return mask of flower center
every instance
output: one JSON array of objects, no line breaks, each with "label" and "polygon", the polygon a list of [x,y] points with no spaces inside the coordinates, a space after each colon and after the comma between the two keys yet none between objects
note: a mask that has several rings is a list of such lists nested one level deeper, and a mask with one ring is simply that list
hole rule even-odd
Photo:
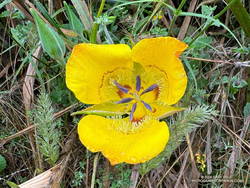
[{"label": "flower center", "polygon": [[123,93],[124,94],[128,94],[129,97],[122,98],[121,100],[116,102],[117,104],[133,102],[129,117],[131,122],[136,122],[141,121],[143,117],[139,118],[135,118],[134,115],[137,109],[140,104],[143,104],[144,108],[152,112],[153,111],[152,107],[148,103],[143,100],[142,101],[142,96],[147,93],[151,92],[157,89],[159,89],[159,85],[157,84],[153,84],[147,88],[143,90],[142,89],[140,76],[136,76],[136,79],[135,90],[130,89],[120,84],[116,81],[114,81],[115,86],[119,89],[119,91]]}]

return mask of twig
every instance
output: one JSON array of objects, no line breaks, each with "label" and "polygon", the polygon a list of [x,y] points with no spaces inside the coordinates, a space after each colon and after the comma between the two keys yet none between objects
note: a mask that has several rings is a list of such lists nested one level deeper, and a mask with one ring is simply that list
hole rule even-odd
[{"label": "twig", "polygon": [[137,182],[138,182],[139,174],[136,164],[134,167],[133,165],[132,173],[130,178],[131,184],[129,188],[136,188]]},{"label": "twig", "polygon": [[179,174],[178,178],[175,184],[174,188],[178,188],[180,183],[181,178],[184,172],[184,170],[186,166],[187,160],[189,156],[189,152],[187,151],[182,164]]},{"label": "twig", "polygon": [[169,29],[170,24],[169,23],[165,16],[163,15],[161,20],[165,26],[166,27]]},{"label": "twig", "polygon": [[106,158],[105,163],[105,170],[103,180],[104,178],[103,183],[103,187],[105,188],[109,188],[110,186],[110,182],[109,178],[110,174],[110,170],[111,166],[108,160]]},{"label": "twig", "polygon": [[146,179],[148,184],[148,188],[153,188],[150,181],[148,177]]},{"label": "twig", "polygon": [[212,121],[208,122],[207,138],[206,145],[206,157],[207,169],[207,173],[209,176],[212,172],[212,159],[211,154],[212,156],[211,151],[211,122]]},{"label": "twig", "polygon": [[53,116],[53,118],[57,119],[58,118],[65,114],[66,113],[73,109],[79,105],[79,103],[74,103],[76,104],[73,104],[60,111],[55,113]]},{"label": "twig", "polygon": [[235,63],[232,63],[228,61],[218,60],[214,60],[201,58],[193,57],[185,57],[185,58],[193,60],[201,61],[215,63],[221,63],[235,65]]},{"label": "twig", "polygon": [[33,125],[30,126],[14,134],[3,139],[0,139],[0,147],[1,147],[8,142],[13,139],[23,135],[24,134],[29,133],[29,132],[34,130],[35,126]]},{"label": "twig", "polygon": [[182,154],[179,155],[179,156],[174,162],[171,166],[163,176],[157,184],[156,187],[159,187],[160,185],[164,179],[168,174],[174,166],[186,152],[188,150],[186,149],[185,149]]},{"label": "twig", "polygon": [[[12,140],[13,139],[23,135],[32,131],[34,131],[35,125],[30,125],[30,126],[12,135],[2,139],[0,139],[0,147],[1,147],[5,144]],[[60,117],[77,106],[79,104],[77,103],[75,104],[74,104],[54,114],[54,117],[55,119]]]},{"label": "twig", "polygon": [[97,168],[99,156],[99,154],[98,152],[95,156],[93,166],[93,170],[91,182],[91,188],[94,188],[96,175]]},{"label": "twig", "polygon": [[86,187],[88,187],[89,175],[89,152],[86,148],[86,172],[85,170],[86,176],[85,183]]}]

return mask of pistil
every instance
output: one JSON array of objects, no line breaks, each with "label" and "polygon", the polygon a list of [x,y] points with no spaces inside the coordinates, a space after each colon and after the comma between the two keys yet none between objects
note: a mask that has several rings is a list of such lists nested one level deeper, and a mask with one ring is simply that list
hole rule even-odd
[{"label": "pistil", "polygon": [[134,100],[136,101],[132,106],[129,116],[129,118],[131,122],[134,121],[134,114],[137,108],[137,103],[142,103],[146,109],[152,112],[153,110],[149,103],[144,102],[146,101],[141,100],[141,96],[146,93],[150,92],[160,87],[158,86],[160,85],[154,84],[152,85],[140,93],[139,93],[141,89],[141,79],[139,75],[137,76],[136,77],[136,83],[135,87],[136,91],[135,92],[131,92],[131,90],[123,86],[116,81],[114,81],[114,83],[116,86],[122,93],[131,95],[131,97],[122,98],[121,100],[116,102],[117,104],[128,103]]}]

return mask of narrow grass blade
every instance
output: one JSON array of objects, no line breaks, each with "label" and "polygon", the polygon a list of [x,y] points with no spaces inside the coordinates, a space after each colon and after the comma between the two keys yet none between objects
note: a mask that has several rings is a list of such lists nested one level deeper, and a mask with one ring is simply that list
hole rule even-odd
[{"label": "narrow grass blade", "polygon": [[64,5],[66,9],[66,13],[68,17],[71,28],[72,29],[81,36],[82,36],[83,32],[83,24],[81,22],[70,7],[65,1],[64,4]]},{"label": "narrow grass blade", "polygon": [[[234,6],[230,6],[230,8],[232,11],[237,20],[244,31],[249,38],[250,36],[250,15],[247,11],[242,4],[240,0],[236,0],[236,2],[232,5]],[[232,0],[226,0],[229,4]]]},{"label": "narrow grass blade", "polygon": [[93,21],[89,11],[86,3],[84,2],[86,1],[78,0],[71,0],[72,3],[80,17],[81,20],[86,30],[90,30],[92,26]]}]

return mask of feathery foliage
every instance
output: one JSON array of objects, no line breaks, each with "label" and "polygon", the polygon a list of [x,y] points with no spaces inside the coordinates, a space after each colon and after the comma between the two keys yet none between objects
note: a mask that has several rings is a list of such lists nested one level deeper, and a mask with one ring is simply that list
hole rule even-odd
[{"label": "feathery foliage", "polygon": [[54,120],[53,116],[54,110],[53,108],[50,100],[48,94],[42,92],[39,97],[37,103],[35,110],[31,113],[33,121],[36,126],[36,139],[38,148],[44,159],[52,166],[54,165],[57,160],[59,156],[59,150],[60,134],[61,134],[58,128],[60,124],[60,120]]},{"label": "feathery foliage", "polygon": [[149,161],[143,164],[141,164],[139,170],[141,174],[145,174],[151,170],[152,169],[157,168],[160,164],[168,159],[174,151],[182,142],[185,135],[191,132],[196,128],[200,126],[204,123],[210,120],[215,116],[217,115],[217,113],[214,109],[209,106],[203,105],[199,105],[197,106],[191,107],[184,111],[179,113],[175,122],[174,121],[172,125],[170,125],[170,138],[168,143],[165,149],[161,154]]}]

